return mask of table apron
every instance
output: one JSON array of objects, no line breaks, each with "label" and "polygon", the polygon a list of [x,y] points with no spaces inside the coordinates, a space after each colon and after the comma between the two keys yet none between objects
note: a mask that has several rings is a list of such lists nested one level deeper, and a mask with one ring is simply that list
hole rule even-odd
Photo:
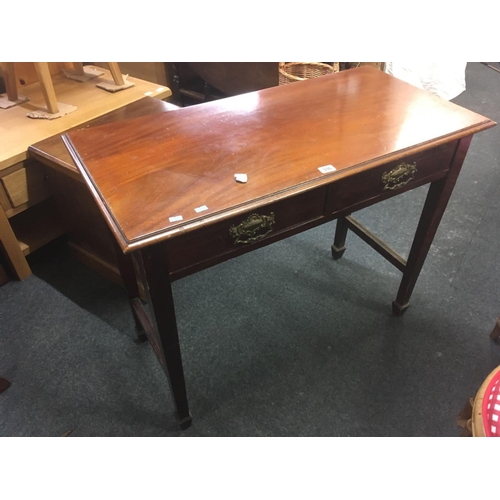
[{"label": "table apron", "polygon": [[[342,215],[348,214],[442,178],[447,175],[458,143],[453,142],[369,169],[355,172],[341,177],[332,177],[332,182],[278,201],[274,201],[247,212],[174,237],[166,243],[171,280],[175,280],[309,229],[331,221]],[[401,169],[401,175],[397,175]]]}]

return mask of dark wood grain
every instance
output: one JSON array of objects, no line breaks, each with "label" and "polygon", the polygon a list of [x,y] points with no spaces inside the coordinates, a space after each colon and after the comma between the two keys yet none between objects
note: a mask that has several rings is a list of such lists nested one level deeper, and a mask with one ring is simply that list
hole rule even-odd
[{"label": "dark wood grain", "polygon": [[289,199],[268,204],[265,209],[259,211],[260,215],[268,216],[274,214],[275,222],[266,238],[261,241],[250,244],[236,244],[230,234],[230,227],[240,225],[247,217],[253,215],[253,211],[214,223],[200,226],[198,230],[182,233],[167,246],[170,272],[177,277],[179,272],[186,268],[180,275],[190,274],[186,269],[196,264],[197,271],[214,264],[242,254],[260,247],[277,241],[285,236],[289,236],[295,227],[299,233],[307,223],[322,222],[324,215],[327,190],[325,186],[320,188],[297,195]]},{"label": "dark wood grain", "polygon": [[[423,91],[373,68],[363,67],[295,84],[276,87],[157,115],[71,132],[66,136],[80,157],[82,173],[87,176],[95,197],[123,250],[128,251],[171,237],[205,224],[243,213],[260,200],[278,199],[329,183],[344,171],[363,171],[455,140],[495,125],[491,120]],[[317,168],[329,164],[336,166],[337,173],[322,175]],[[249,178],[248,184],[237,184],[233,177],[235,173],[247,173]],[[194,209],[206,204],[208,210],[198,215]],[[172,216],[183,216],[182,222],[169,222]]]},{"label": "dark wood grain", "polygon": [[445,176],[449,168],[456,146],[456,140],[446,144],[405,157],[404,163],[418,166],[413,178],[409,179],[407,184],[400,187],[396,190],[387,189],[383,181],[383,175],[396,169],[402,160],[392,161],[380,166],[371,168],[353,175],[350,169],[339,172],[334,182],[330,183],[327,209],[328,213],[341,213],[347,211],[355,211],[365,207],[374,202],[378,202],[393,196],[395,192],[399,194]]},{"label": "dark wood grain", "polygon": [[81,176],[77,179],[62,170],[46,167],[47,180],[64,224],[73,244],[86,251],[91,252],[98,257],[113,266],[117,266],[113,244],[114,238],[98,209]]},{"label": "dark wood grain", "polygon": [[[77,168],[59,134],[29,146],[28,151],[30,157],[34,158],[46,165],[61,171],[64,175],[72,177],[83,183],[83,178],[79,173]],[[84,129],[105,124],[146,116],[152,116],[156,114],[178,109],[178,107],[174,105],[153,97],[146,97],[128,105],[108,113],[98,118],[89,121],[70,130],[75,130]]]}]

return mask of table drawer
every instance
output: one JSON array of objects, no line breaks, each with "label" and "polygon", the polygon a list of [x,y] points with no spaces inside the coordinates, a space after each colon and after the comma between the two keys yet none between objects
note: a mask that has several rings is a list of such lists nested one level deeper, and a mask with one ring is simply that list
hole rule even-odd
[{"label": "table drawer", "polygon": [[270,203],[262,207],[184,234],[173,238],[168,251],[170,272],[174,272],[190,266],[194,263],[217,260],[225,260],[224,256],[232,253],[241,254],[252,249],[257,245],[262,246],[269,242],[280,239],[280,235],[294,228],[323,217],[325,208],[327,185],[305,192],[284,200]]},{"label": "table drawer", "polygon": [[457,144],[453,142],[425,151],[352,175],[347,175],[335,181],[330,185],[328,194],[327,213],[332,214],[343,211],[349,211],[349,207],[356,209],[361,208],[419,186],[433,179],[443,176],[450,167],[451,161]]}]

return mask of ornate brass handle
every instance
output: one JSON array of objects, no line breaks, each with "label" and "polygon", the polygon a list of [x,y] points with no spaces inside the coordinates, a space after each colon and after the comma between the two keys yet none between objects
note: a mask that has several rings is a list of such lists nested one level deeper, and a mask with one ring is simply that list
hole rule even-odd
[{"label": "ornate brass handle", "polygon": [[272,211],[268,216],[264,215],[254,214],[250,215],[247,219],[236,226],[230,226],[229,233],[233,239],[235,244],[241,243],[246,244],[255,242],[261,240],[272,231],[271,227],[275,221],[275,215]]},{"label": "ornate brass handle", "polygon": [[392,170],[388,172],[384,172],[382,176],[382,181],[384,184],[384,190],[388,189],[392,190],[397,189],[402,187],[412,180],[414,176],[417,171],[416,166],[416,162],[411,165],[406,163],[401,163],[396,167]]}]

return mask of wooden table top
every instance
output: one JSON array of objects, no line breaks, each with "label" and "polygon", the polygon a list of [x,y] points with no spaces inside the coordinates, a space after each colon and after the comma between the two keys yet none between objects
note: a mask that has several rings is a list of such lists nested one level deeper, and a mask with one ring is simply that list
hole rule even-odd
[{"label": "wooden table top", "polygon": [[[178,108],[179,107],[154,97],[143,97],[143,98],[79,125],[71,128],[67,132],[84,128],[145,116],[150,116]],[[30,157],[34,158],[76,179],[83,181],[83,180],[73,160],[61,138],[61,135],[58,134],[31,145],[28,149]]]},{"label": "wooden table top", "polygon": [[[298,83],[275,87],[177,110],[69,132],[64,138],[105,217],[124,251],[132,250],[257,207],[331,182],[338,178],[470,135],[495,125],[491,120],[408,84],[371,67],[363,67]],[[248,174],[248,183],[236,183],[234,174]],[[323,175],[317,168],[333,164],[336,170]]]}]

